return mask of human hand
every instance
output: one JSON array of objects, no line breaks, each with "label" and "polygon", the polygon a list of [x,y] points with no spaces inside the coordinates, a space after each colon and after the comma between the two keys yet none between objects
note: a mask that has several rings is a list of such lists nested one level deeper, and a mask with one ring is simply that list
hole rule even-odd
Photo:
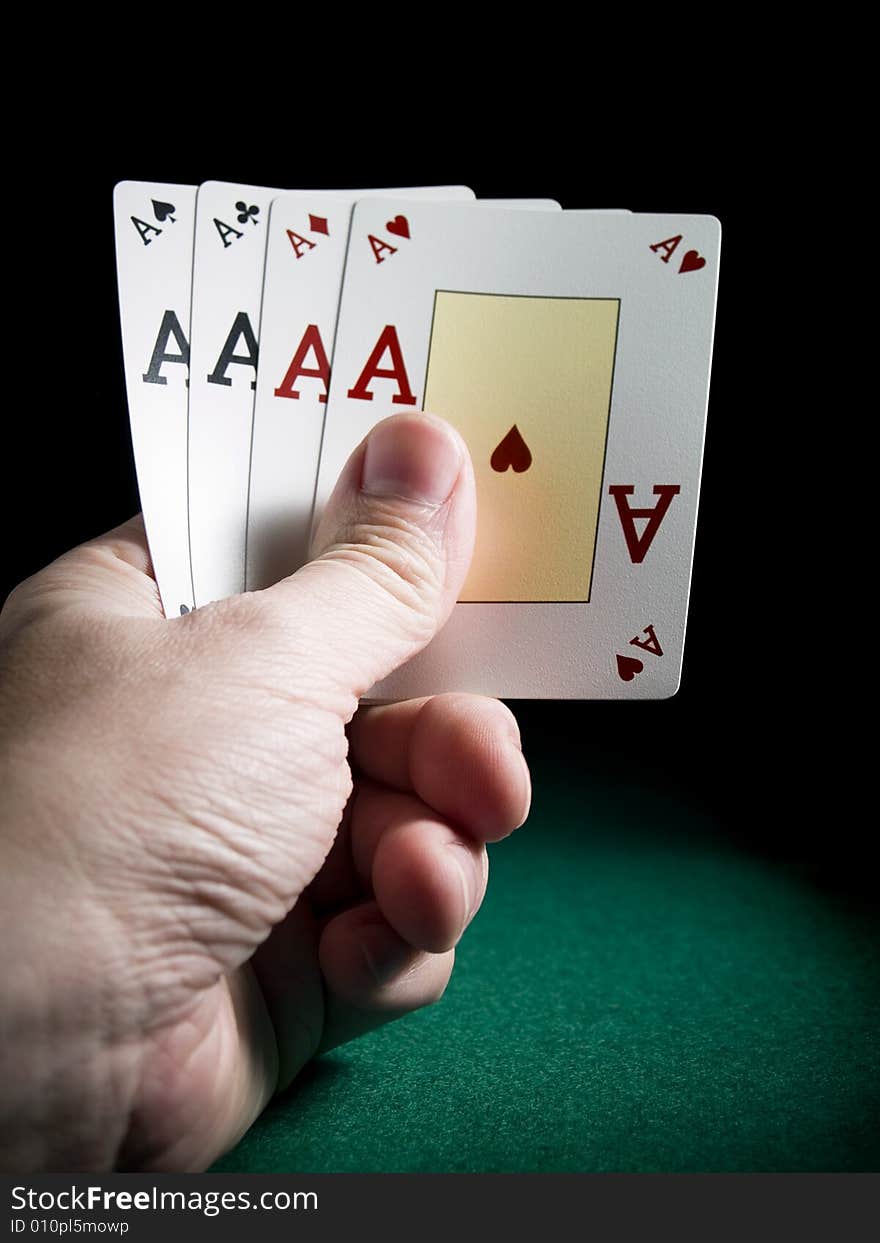
[{"label": "human hand", "polygon": [[313,561],[273,588],[224,600],[167,622],[162,614],[139,519],[70,552],[14,591],[0,615],[0,991],[0,1168],[200,1170],[237,1141],[277,1089],[286,1087],[310,1057],[441,997],[453,967],[454,946],[481,903],[488,877],[485,843],[505,836],[527,816],[531,788],[514,718],[499,701],[457,694],[356,710],[359,696],[425,645],[447,618],[467,572],[475,527],[474,475],[464,444],[441,419],[407,414],[380,423],[347,463],[316,534]]}]

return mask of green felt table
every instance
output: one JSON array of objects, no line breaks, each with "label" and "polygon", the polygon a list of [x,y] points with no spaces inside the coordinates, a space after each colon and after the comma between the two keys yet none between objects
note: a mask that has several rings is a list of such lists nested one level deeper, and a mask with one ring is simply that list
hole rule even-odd
[{"label": "green felt table", "polygon": [[312,1064],[291,1091],[273,1103],[240,1144],[213,1168],[225,1171],[789,1171],[878,1169],[880,1026],[877,925],[861,904],[824,890],[800,870],[733,841],[717,818],[668,790],[634,787],[618,778],[577,773],[545,756],[536,764],[534,811],[526,828],[491,850],[491,881],[485,905],[462,941],[452,982],[440,1004],[371,1034]]}]

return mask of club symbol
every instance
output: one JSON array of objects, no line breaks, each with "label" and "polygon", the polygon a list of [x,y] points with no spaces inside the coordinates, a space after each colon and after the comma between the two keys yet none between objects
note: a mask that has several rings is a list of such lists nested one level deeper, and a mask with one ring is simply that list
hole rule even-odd
[{"label": "club symbol", "polygon": [[235,208],[238,213],[237,217],[237,221],[243,224],[249,221],[257,225],[256,217],[259,213],[260,208],[256,205],[252,205],[248,206],[244,201],[240,200],[235,203]]}]

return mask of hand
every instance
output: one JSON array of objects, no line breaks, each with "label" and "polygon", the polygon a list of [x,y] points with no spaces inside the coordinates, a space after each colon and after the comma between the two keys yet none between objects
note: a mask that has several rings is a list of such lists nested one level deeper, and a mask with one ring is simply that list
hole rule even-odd
[{"label": "hand", "polygon": [[310,1057],[441,997],[452,970],[454,946],[481,903],[487,880],[486,842],[501,838],[526,819],[531,789],[514,718],[500,702],[459,694],[356,710],[359,696],[427,643],[449,615],[469,565],[475,524],[474,476],[463,441],[440,420],[408,413],[380,423],[347,463],[318,530],[312,562],[267,591],[233,597],[168,622],[163,618],[139,519],[70,552],[13,592],[0,616],[0,953],[0,1167],[24,1170],[200,1169],[236,1142],[277,1089],[286,1087]]}]

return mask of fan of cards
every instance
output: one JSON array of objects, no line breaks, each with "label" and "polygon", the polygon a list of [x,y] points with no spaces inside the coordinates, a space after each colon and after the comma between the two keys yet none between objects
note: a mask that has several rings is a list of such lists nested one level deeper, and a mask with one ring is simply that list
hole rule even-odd
[{"label": "fan of cards", "polygon": [[127,397],[141,500],[158,588],[169,618],[243,590],[260,589],[295,571],[306,560],[310,532],[347,457],[374,424],[392,412],[428,410],[459,429],[474,459],[479,517],[474,562],[450,621],[423,652],[372,691],[373,698],[399,698],[458,689],[503,697],[662,698],[674,694],[680,679],[712,352],[721,228],[716,218],[562,209],[552,200],[479,201],[463,186],[351,191],[286,191],[219,182],[188,186],[128,181],[114,189],[116,247]]}]

